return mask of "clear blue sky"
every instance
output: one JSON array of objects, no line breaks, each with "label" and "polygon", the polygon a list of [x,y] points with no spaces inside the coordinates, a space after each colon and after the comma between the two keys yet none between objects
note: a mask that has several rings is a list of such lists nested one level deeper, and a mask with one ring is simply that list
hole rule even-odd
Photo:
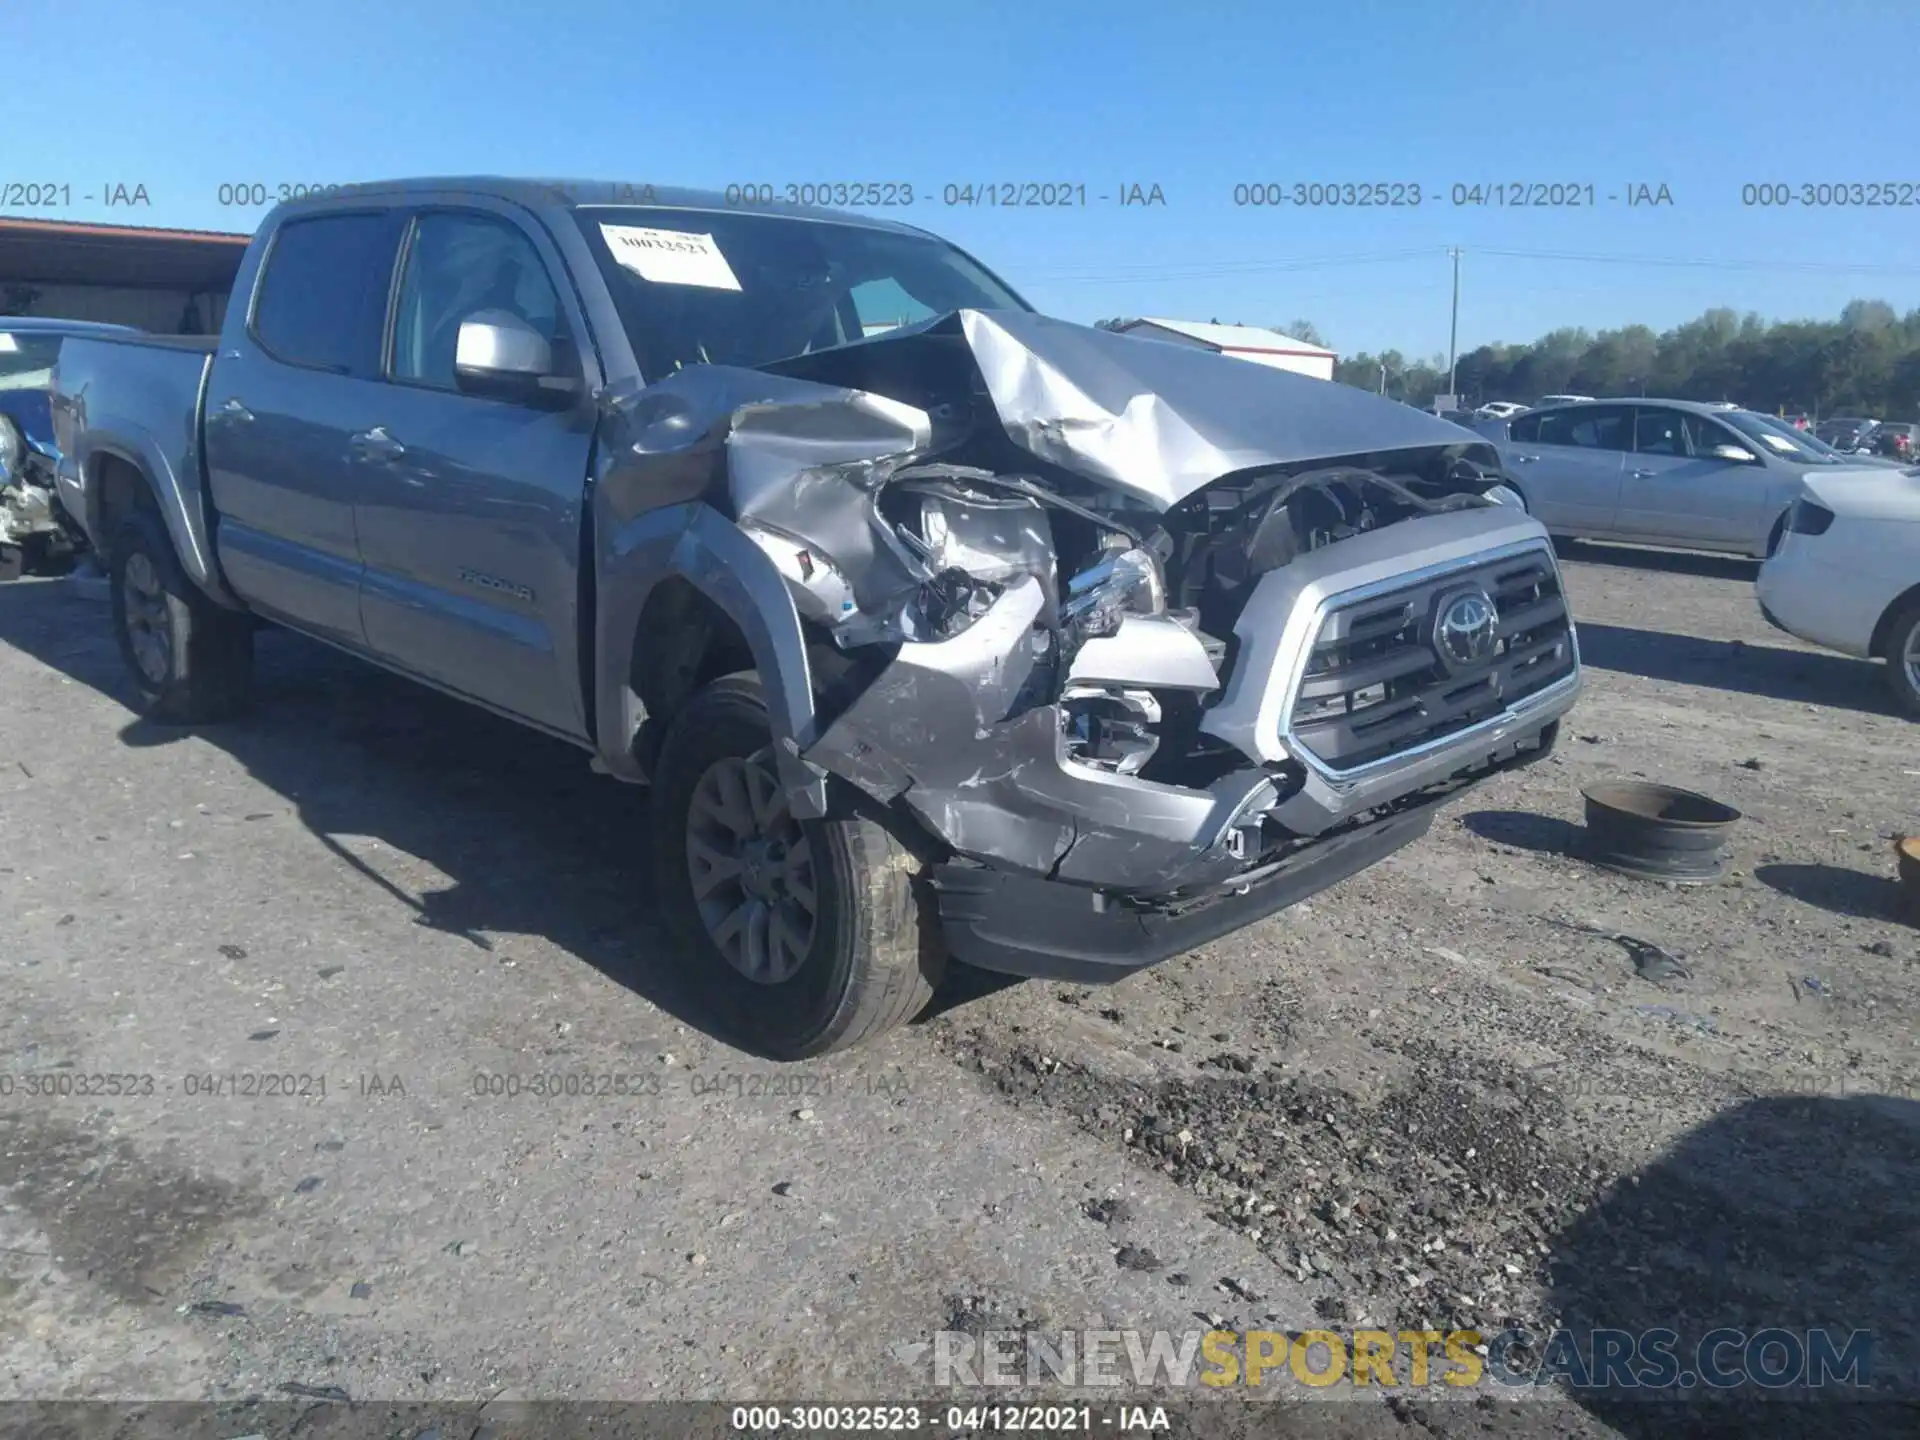
[{"label": "clear blue sky", "polygon": [[[736,182],[904,181],[921,197],[899,217],[955,238],[1049,311],[1077,320],[1141,313],[1274,324],[1308,316],[1339,350],[1445,351],[1448,338],[1450,244],[1464,247],[1460,345],[1531,339],[1556,326],[1671,325],[1718,304],[1778,317],[1831,316],[1856,295],[1920,306],[1920,203],[1896,210],[1743,207],[1743,183],[1891,181],[1920,190],[1920,6],[1909,0],[1470,3],[986,0],[934,6],[900,0],[733,4],[590,0],[544,5],[481,0],[153,3],[149,0],[11,0],[3,30],[10,102],[0,181],[71,184],[72,204],[9,214],[250,230],[265,210],[220,205],[222,183],[342,182],[427,173],[540,174],[719,187]],[[1236,183],[1411,182],[1427,190],[1419,209],[1236,208]],[[1046,180],[1087,186],[1085,210],[947,208],[943,185]],[[1597,209],[1455,208],[1448,187],[1506,181],[1593,185]],[[1123,208],[1096,198],[1130,184],[1161,186],[1165,207]],[[86,201],[115,184],[144,185],[152,205],[133,210]],[[1675,203],[1636,209],[1606,196],[1665,183]]]}]

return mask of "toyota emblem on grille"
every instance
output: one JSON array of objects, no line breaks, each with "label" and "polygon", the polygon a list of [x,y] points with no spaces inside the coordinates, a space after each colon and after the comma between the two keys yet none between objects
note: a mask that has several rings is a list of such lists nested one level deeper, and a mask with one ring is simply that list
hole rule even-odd
[{"label": "toyota emblem on grille", "polygon": [[1498,613],[1491,599],[1484,590],[1470,589],[1455,592],[1439,601],[1432,637],[1434,648],[1450,670],[1479,665],[1489,660],[1496,654],[1498,635]]}]

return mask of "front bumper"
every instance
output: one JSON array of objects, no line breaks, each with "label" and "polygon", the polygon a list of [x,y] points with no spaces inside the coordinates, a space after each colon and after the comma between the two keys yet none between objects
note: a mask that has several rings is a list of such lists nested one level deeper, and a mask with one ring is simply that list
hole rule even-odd
[{"label": "front bumper", "polygon": [[1495,773],[1531,764],[1551,753],[1558,726],[1549,726],[1537,746],[1488,765],[1481,773],[1431,789],[1313,841],[1245,883],[1225,885],[1213,895],[1181,908],[1144,906],[1082,886],[973,865],[951,863],[935,866],[932,878],[946,947],[960,961],[993,972],[1086,985],[1109,984],[1258,922],[1376,864],[1426,834],[1438,810]]},{"label": "front bumper", "polygon": [[[1564,676],[1454,730],[1377,761],[1333,770],[1296,740],[1283,721],[1306,654],[1330,607],[1352,603],[1356,588],[1427,586],[1516,560],[1552,567],[1543,530],[1524,516],[1489,507],[1405,523],[1331,547],[1267,578],[1249,609],[1252,641],[1277,630],[1293,645],[1245,643],[1217,715],[1241,707],[1254,722],[1244,735],[1226,727],[1247,762],[1202,789],[1159,783],[1080,763],[1068,755],[1060,706],[1034,694],[1046,652],[1045,633],[1034,629],[1043,598],[1035,579],[1007,591],[975,623],[949,641],[902,644],[895,658],[805,752],[805,757],[883,804],[903,810],[964,862],[1033,882],[1060,882],[1073,889],[1076,914],[1092,891],[1164,905],[1248,883],[1274,853],[1274,826],[1286,837],[1335,836],[1357,821],[1396,811],[1401,801],[1538,748],[1579,695],[1580,675],[1570,621],[1565,633]],[[1364,562],[1360,570],[1339,564],[1339,549]]]}]

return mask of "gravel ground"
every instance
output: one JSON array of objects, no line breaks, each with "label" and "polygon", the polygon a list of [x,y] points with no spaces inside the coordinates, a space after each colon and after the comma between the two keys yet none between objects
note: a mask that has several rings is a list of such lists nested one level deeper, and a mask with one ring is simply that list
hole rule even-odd
[{"label": "gravel ground", "polygon": [[[1687,1343],[1715,1326],[1871,1329],[1876,1395],[1920,1393],[1920,931],[1897,917],[1890,837],[1920,825],[1920,729],[1890,714],[1873,669],[1797,645],[1758,619],[1748,564],[1583,545],[1566,562],[1591,683],[1552,760],[1471,792],[1412,850],[1281,916],[1108,990],[959,983],[919,1025],[832,1063],[770,1068],[710,1040],[676,988],[644,886],[643,794],[591,775],[580,754],[283,634],[262,637],[260,703],[249,720],[194,736],[147,726],[129,713],[98,596],[60,582],[0,586],[0,985],[0,1187],[0,1398],[283,1396],[288,1384],[375,1400],[870,1398],[929,1390],[924,1343],[940,1328],[1434,1328],[1671,1327]],[[1726,882],[1689,890],[1612,876],[1571,857],[1585,784],[1637,775],[1704,790],[1742,810]],[[1673,1434],[1671,1410],[1586,1391],[1577,1410],[1425,1396],[1342,1410],[1341,1426],[1449,1434]],[[603,1077],[596,1096],[486,1093],[558,1072]],[[130,1076],[87,1098],[28,1095],[28,1076]],[[1841,1429],[1905,1434],[1916,1416],[1883,1404],[1850,1410]],[[261,1074],[296,1094],[232,1094]]]}]

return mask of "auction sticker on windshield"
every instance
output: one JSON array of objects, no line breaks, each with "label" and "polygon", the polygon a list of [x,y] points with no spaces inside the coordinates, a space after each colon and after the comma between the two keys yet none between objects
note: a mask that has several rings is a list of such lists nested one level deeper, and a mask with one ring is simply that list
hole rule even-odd
[{"label": "auction sticker on windshield", "polygon": [[724,255],[720,252],[711,235],[653,228],[602,223],[600,227],[616,261],[651,282],[738,291],[742,289]]}]

